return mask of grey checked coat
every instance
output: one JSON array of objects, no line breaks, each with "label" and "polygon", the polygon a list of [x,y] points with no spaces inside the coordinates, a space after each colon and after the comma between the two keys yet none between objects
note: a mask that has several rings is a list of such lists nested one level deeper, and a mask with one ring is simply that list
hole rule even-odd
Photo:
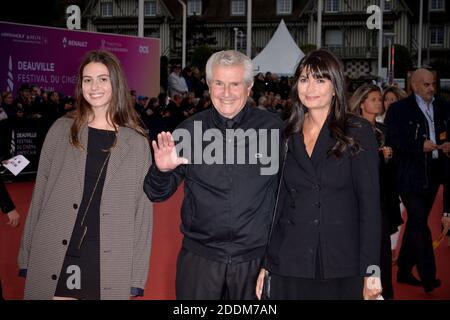
[{"label": "grey checked coat", "polygon": [[[151,158],[148,141],[131,129],[120,126],[116,146],[113,148],[107,169],[100,209],[100,237],[101,299],[129,299],[131,287],[145,288],[149,266],[149,259],[151,246],[153,207],[143,191],[143,181],[150,165]],[[72,232],[82,197],[85,172],[86,152],[72,146],[69,142],[69,132],[73,119],[61,118],[49,130],[42,149],[33,197],[27,218],[18,259],[20,269],[27,269],[24,299],[49,299],[53,297],[67,248]],[[80,132],[80,142],[86,149],[88,135],[87,125]]]}]

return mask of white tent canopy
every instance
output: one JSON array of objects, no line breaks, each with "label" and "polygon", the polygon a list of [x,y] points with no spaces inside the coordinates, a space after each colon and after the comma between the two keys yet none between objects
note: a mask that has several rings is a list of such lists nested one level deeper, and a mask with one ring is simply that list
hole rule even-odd
[{"label": "white tent canopy", "polygon": [[254,69],[254,75],[260,72],[264,73],[269,71],[281,75],[293,75],[293,74],[298,63],[304,55],[295,42],[285,24],[284,20],[281,20],[280,24],[271,39],[263,50],[252,60]]}]

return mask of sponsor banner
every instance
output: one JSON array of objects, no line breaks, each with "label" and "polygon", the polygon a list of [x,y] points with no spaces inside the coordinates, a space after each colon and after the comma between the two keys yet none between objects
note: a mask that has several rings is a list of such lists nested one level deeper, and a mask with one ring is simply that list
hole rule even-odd
[{"label": "sponsor banner", "polygon": [[45,27],[0,22],[0,83],[0,92],[5,90],[15,92],[24,83],[37,85],[48,91],[57,91],[67,95],[74,95],[78,68],[85,53],[90,50],[97,49],[103,49],[114,53],[120,59],[125,71],[130,89],[136,90],[138,94],[148,96],[157,96],[160,90],[159,81],[160,46],[159,39],[134,37]]}]

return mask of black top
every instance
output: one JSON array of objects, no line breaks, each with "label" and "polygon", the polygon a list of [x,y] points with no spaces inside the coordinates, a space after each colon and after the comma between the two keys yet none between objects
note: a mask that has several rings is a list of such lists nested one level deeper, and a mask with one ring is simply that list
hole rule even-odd
[{"label": "black top", "polygon": [[[213,108],[197,113],[182,123],[178,128],[190,133],[192,139],[184,144],[192,147],[191,156],[185,155],[190,160],[188,165],[182,165],[170,172],[160,172],[155,165],[152,165],[145,179],[144,190],[152,201],[163,201],[171,196],[184,178],[185,188],[182,210],[182,221],[181,230],[184,235],[183,247],[199,255],[219,262],[234,263],[251,260],[263,256],[269,229],[277,184],[279,135],[271,145],[270,138],[274,133],[279,133],[282,123],[279,118],[263,110],[245,106],[234,119],[233,127],[245,130],[252,129],[261,135],[257,139],[261,142],[261,136],[269,140],[267,151],[256,142],[246,139],[245,146],[246,159],[256,160],[254,164],[247,160],[244,164],[225,160],[226,148],[237,150],[237,139],[226,139],[226,120]],[[207,129],[215,129],[216,134],[221,133],[223,137],[216,137],[223,142],[223,164],[216,163],[206,164],[203,158],[204,153],[211,154],[211,149],[206,149],[212,141],[204,141],[198,147],[198,142],[203,140],[198,134],[200,130],[204,134]],[[274,166],[272,174],[263,175],[260,169],[269,167]],[[272,164],[261,164],[269,157],[273,157]],[[251,152],[249,145],[260,149]],[[259,129],[269,129],[264,131]]]},{"label": "black top", "polygon": [[0,208],[2,212],[6,214],[15,209],[15,206],[7,190],[3,180],[1,176],[0,179]]},{"label": "black top", "polygon": [[[115,138],[115,132],[93,128],[89,127],[87,152],[84,187],[83,196],[78,213],[58,283],[55,295],[74,297],[80,299],[100,299],[100,210],[101,198],[106,175],[108,160],[109,148],[113,145]],[[86,212],[91,195],[92,199],[87,211]],[[76,277],[77,272],[80,274],[79,281]],[[104,168],[101,175],[99,175],[104,164]],[[86,213],[83,224],[82,222],[85,211]],[[98,179],[97,187],[93,190]],[[69,282],[71,288],[68,287],[67,282]]]}]

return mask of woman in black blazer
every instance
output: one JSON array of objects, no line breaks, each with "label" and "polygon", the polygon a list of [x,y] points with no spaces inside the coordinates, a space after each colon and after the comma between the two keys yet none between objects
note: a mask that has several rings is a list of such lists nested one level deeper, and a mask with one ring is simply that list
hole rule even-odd
[{"label": "woman in black blazer", "polygon": [[382,214],[381,235],[380,267],[381,271],[381,281],[383,289],[383,299],[393,299],[394,295],[392,281],[392,260],[391,241],[390,236],[398,231],[398,226],[403,223],[401,216],[399,195],[396,189],[395,172],[394,162],[392,162],[393,150],[390,146],[386,145],[387,126],[382,123],[376,121],[376,117],[382,112],[382,104],[383,102],[381,89],[377,85],[371,84],[364,84],[357,89],[349,101],[350,109],[354,113],[362,116],[370,122],[378,144],[379,162],[380,194],[381,212]]},{"label": "woman in black blazer", "polygon": [[382,291],[379,276],[380,230],[381,219],[379,190],[377,141],[369,123],[364,119],[348,114],[342,62],[329,51],[321,49],[310,52],[300,62],[296,70],[292,96],[294,105],[284,133],[287,140],[287,150],[282,171],[278,202],[273,229],[268,247],[265,265],[257,279],[256,296],[261,297],[264,282],[266,297],[273,299],[376,299]]}]

